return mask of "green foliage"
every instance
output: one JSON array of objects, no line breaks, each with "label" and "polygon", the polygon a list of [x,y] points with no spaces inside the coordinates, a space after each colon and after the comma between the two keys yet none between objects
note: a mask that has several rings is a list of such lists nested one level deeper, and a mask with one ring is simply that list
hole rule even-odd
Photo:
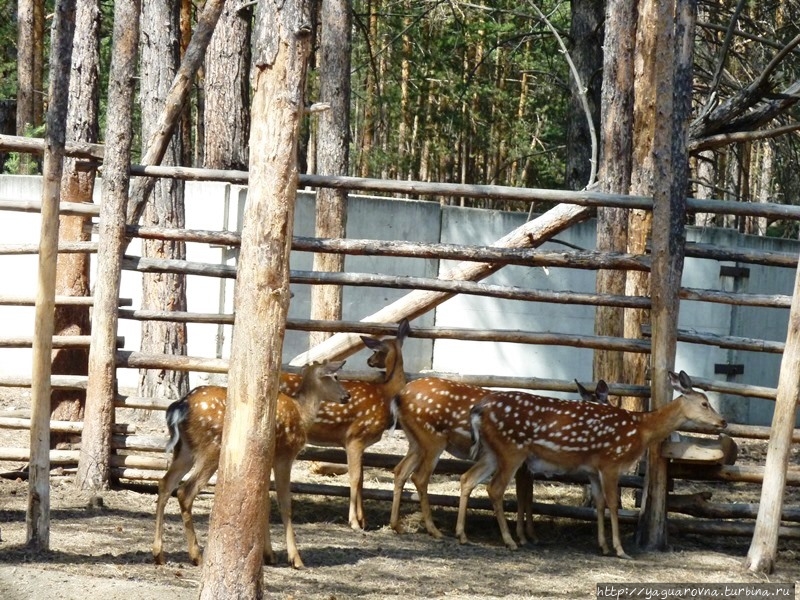
[{"label": "green foliage", "polygon": [[[25,153],[10,152],[4,166],[4,173],[16,175],[31,175],[40,174],[41,168],[41,158]],[[28,126],[25,131],[25,137],[35,137],[39,138],[44,136],[46,128],[44,124],[36,127]]]},{"label": "green foliage", "polygon": [[[350,163],[371,175],[468,183],[489,183],[538,187],[563,187],[565,122],[568,96],[567,67],[553,37],[540,20],[514,2],[499,1],[483,8],[475,4],[436,1],[416,2],[407,1],[391,4],[355,1],[356,26],[353,53],[353,144]],[[562,31],[569,27],[569,5],[545,1],[553,24]]]},{"label": "green foliage", "polygon": [[0,0],[0,99],[15,99],[17,86],[16,79],[16,0]]}]

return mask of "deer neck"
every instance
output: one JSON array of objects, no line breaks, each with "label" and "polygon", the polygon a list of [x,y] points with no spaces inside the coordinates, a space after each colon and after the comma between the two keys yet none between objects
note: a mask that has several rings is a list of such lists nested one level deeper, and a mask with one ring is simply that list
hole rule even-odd
[{"label": "deer neck", "polygon": [[404,370],[403,360],[401,351],[398,349],[395,353],[394,359],[390,365],[391,368],[387,368],[384,375],[383,393],[384,399],[389,400],[393,398],[406,384],[406,376]]},{"label": "deer neck", "polygon": [[308,431],[315,421],[321,402],[318,395],[310,392],[303,388],[298,393],[294,400],[297,403],[301,419],[301,424],[304,430]]},{"label": "deer neck", "polygon": [[683,411],[682,396],[654,411],[642,413],[641,424],[642,437],[645,445],[661,442],[686,421]]}]

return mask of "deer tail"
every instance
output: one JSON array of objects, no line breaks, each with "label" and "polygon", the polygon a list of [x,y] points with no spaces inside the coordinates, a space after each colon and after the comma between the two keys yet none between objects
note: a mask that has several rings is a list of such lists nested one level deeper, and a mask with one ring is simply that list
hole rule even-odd
[{"label": "deer tail", "polygon": [[485,405],[483,401],[480,401],[471,408],[470,413],[471,438],[472,442],[470,449],[470,458],[476,461],[482,449],[482,445],[480,435],[480,427]]},{"label": "deer tail", "polygon": [[166,453],[172,452],[178,445],[180,441],[180,424],[184,422],[188,414],[189,404],[185,396],[184,398],[174,402],[167,408],[166,415],[166,421],[170,434],[170,438],[165,449]]}]

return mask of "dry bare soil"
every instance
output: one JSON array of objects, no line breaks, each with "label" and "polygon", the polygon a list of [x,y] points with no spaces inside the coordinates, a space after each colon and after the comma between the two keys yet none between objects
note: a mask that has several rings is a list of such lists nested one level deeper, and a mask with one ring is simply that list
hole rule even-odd
[{"label": "dry bare soil", "polygon": [[[503,546],[492,514],[473,510],[466,523],[472,544],[462,546],[451,536],[437,543],[420,529],[416,504],[402,506],[408,532],[400,536],[388,528],[389,508],[386,502],[367,501],[368,531],[356,533],[347,527],[345,499],[305,495],[294,497],[294,519],[299,547],[307,568],[298,572],[284,565],[264,568],[265,588],[268,598],[341,600],[352,598],[595,598],[596,583],[671,583],[800,582],[800,541],[781,541],[776,572],[768,578],[751,575],[741,568],[749,546],[749,538],[672,534],[667,552],[636,551],[632,526],[625,526],[623,543],[634,559],[628,561],[598,554],[594,523],[537,517],[539,543],[512,553]],[[0,599],[160,600],[196,598],[200,569],[189,564],[176,500],[169,501],[165,537],[166,566],[154,566],[150,555],[155,499],[153,488],[102,492],[99,500],[76,490],[72,474],[55,471],[52,478],[50,552],[34,553],[25,548],[28,483],[24,479],[0,479]],[[579,503],[580,489],[541,481],[535,491],[537,502]],[[714,488],[714,501],[726,501],[731,494],[745,501],[758,501],[758,487],[722,486]],[[194,512],[201,540],[205,540],[213,496],[206,492],[197,499]],[[391,473],[368,468],[366,487],[390,489]],[[454,509],[434,508],[438,525],[451,535],[455,525]],[[436,476],[431,492],[456,494],[458,484],[450,477]],[[272,511],[274,544],[282,561],[286,556],[277,509]],[[295,466],[295,480],[309,482],[324,479],[310,472],[307,462]],[[402,453],[402,438],[388,437],[382,444]],[[323,482],[346,486],[345,476],[325,477]],[[0,471],[11,471],[21,466],[0,462]],[[8,432],[0,431],[0,443],[7,444]],[[633,502],[628,492],[623,500],[629,509]]]}]

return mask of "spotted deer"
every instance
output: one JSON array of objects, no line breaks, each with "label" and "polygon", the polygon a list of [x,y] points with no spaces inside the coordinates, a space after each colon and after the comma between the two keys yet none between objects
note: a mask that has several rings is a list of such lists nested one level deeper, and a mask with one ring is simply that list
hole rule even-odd
[{"label": "spotted deer", "polygon": [[[379,383],[355,381],[346,381],[342,384],[350,394],[350,402],[342,405],[327,403],[320,408],[315,422],[308,432],[308,443],[313,445],[343,447],[346,452],[350,485],[349,524],[355,530],[363,529],[366,525],[363,503],[363,456],[365,449],[379,441],[392,422],[390,407],[391,400],[406,384],[402,352],[402,345],[410,330],[408,321],[404,319],[399,323],[396,337],[383,340],[362,335],[362,340],[373,353],[367,361],[370,367],[384,369],[384,380]],[[294,375],[284,374],[281,383],[281,390],[290,395],[296,388],[299,378]]]},{"label": "spotted deer", "polygon": [[711,406],[705,394],[693,388],[690,377],[683,370],[680,375],[670,372],[670,383],[681,394],[676,399],[655,411],[642,413],[629,411],[606,404],[573,402],[519,392],[493,392],[476,404],[470,415],[474,440],[473,453],[480,453],[480,458],[461,478],[461,492],[456,532],[460,542],[466,543],[465,522],[467,501],[473,489],[492,474],[487,490],[506,546],[513,550],[517,547],[509,532],[503,509],[503,494],[513,474],[526,461],[530,469],[542,472],[585,472],[589,477],[597,509],[598,542],[604,554],[609,554],[605,533],[604,512],[607,505],[610,511],[613,545],[618,558],[629,558],[621,545],[618,521],[619,494],[618,483],[620,473],[633,465],[650,445],[661,441],[674,431],[688,422],[720,428],[726,428],[726,422]]},{"label": "spotted deer", "polygon": [[[515,481],[517,505],[517,534],[521,544],[525,544],[529,540],[536,540],[533,525],[533,474],[526,464],[517,469],[515,476]],[[599,380],[592,393],[575,379],[576,387],[582,401],[604,404],[608,404],[609,387],[603,379]],[[586,499],[591,496],[591,489],[584,488],[584,495]]]},{"label": "spotted deer", "polygon": [[[192,519],[192,505],[197,494],[207,483],[218,467],[227,397],[227,389],[219,386],[200,386],[168,407],[166,417],[171,436],[166,448],[167,452],[174,452],[171,465],[160,482],[157,502],[155,535],[152,552],[156,564],[165,564],[162,547],[164,512],[167,501],[176,488],[191,560],[197,566],[203,561]],[[336,374],[345,362],[315,363],[304,367],[299,388],[294,398],[278,393],[275,418],[275,448],[273,460],[273,469],[276,492],[285,533],[289,563],[295,568],[303,567],[296,543],[291,520],[291,502],[290,479],[292,463],[306,443],[307,433],[320,407],[327,403],[345,403],[350,397],[339,381]],[[264,551],[264,561],[274,565],[275,557],[272,549],[269,526],[269,514],[270,504],[268,500],[266,536]],[[181,485],[181,480],[191,470],[193,474]]]},{"label": "spotted deer", "polygon": [[[406,456],[399,462],[394,471],[394,486],[390,525],[397,533],[401,532],[400,519],[400,505],[403,489],[410,476],[419,494],[420,507],[427,532],[436,539],[442,538],[442,534],[434,524],[427,492],[430,479],[443,450],[462,460],[469,458],[472,441],[470,427],[470,409],[491,391],[485,388],[436,377],[426,377],[409,382],[393,401],[393,411],[407,438],[409,446]],[[518,535],[524,538],[522,521],[518,521]],[[522,485],[532,486],[532,480],[523,480]]]}]

